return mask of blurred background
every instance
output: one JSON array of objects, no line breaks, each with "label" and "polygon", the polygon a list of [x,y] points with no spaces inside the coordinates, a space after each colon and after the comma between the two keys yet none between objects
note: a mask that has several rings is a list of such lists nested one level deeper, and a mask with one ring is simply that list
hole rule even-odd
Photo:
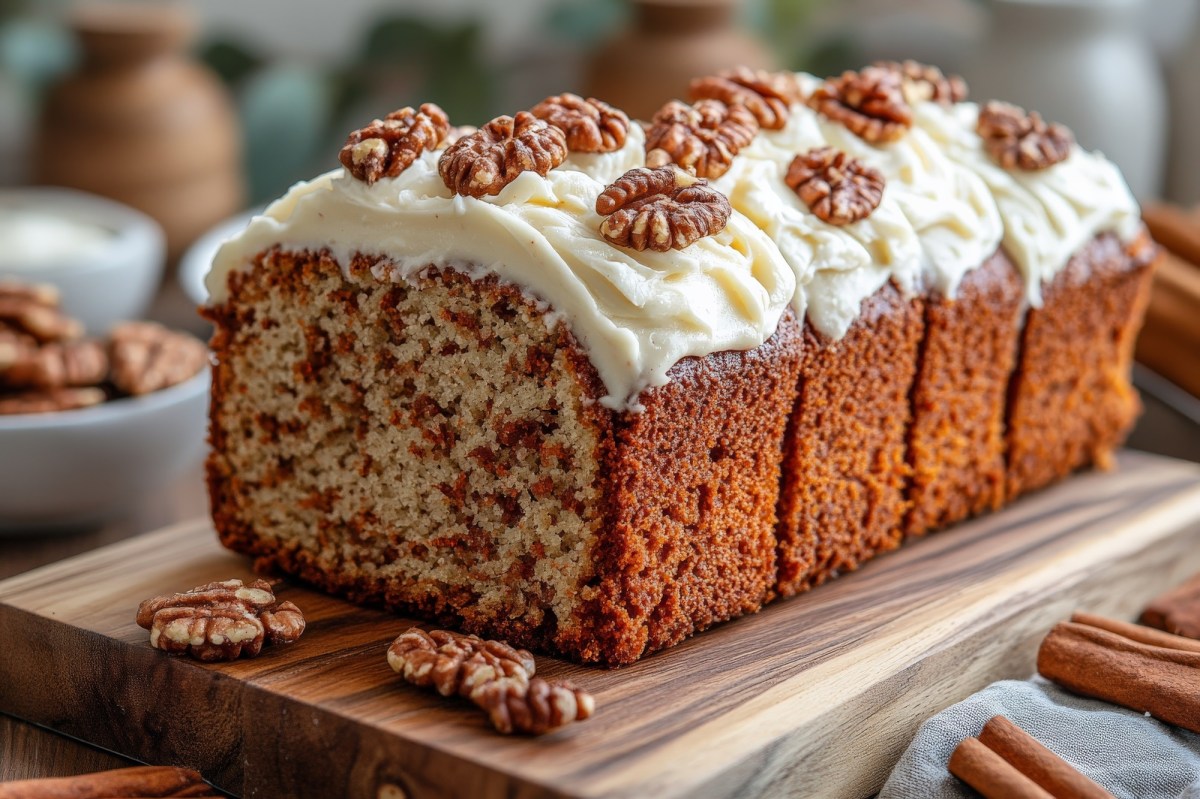
[{"label": "blurred background", "polygon": [[[131,128],[130,111],[163,124],[174,110],[179,125],[208,126],[209,138],[224,124],[198,75],[176,70],[168,93],[153,99],[146,71],[166,56],[185,60],[214,77],[234,111],[243,202],[252,205],[276,196],[291,183],[332,165],[345,132],[396,107],[430,99],[442,105],[457,124],[477,124],[564,90],[591,91],[641,117],[683,89],[687,77],[738,61],[829,74],[879,58],[916,58],[965,75],[976,99],[1003,96],[1070,125],[1085,144],[1118,160],[1140,197],[1200,202],[1198,136],[1171,133],[1174,120],[1193,132],[1200,120],[1200,48],[1196,43],[1197,0],[615,0],[441,0],[340,0],[336,3],[265,0],[87,4],[62,0],[0,0],[0,185],[69,177],[37,159],[38,128],[59,132],[69,119],[79,135],[100,134],[119,103]],[[109,145],[108,135],[91,142],[71,141],[73,166],[89,148]],[[75,86],[74,109],[52,104],[65,82]],[[80,94],[107,93],[102,108],[82,108]],[[110,162],[112,173],[134,171],[134,165]],[[141,80],[143,94],[129,97]]]},{"label": "blurred background", "polygon": [[[973,99],[1005,98],[1069,125],[1085,147],[1101,150],[1120,165],[1136,195],[1147,205],[1156,237],[1166,224],[1178,265],[1160,284],[1140,357],[1176,386],[1200,393],[1200,265],[1200,215],[1200,34],[1200,3],[1195,0],[504,0],[414,0],[114,2],[0,0],[0,217],[5,214],[4,191],[23,185],[68,186],[115,200],[151,216],[166,232],[162,289],[149,313],[203,333],[193,307],[204,298],[200,280],[215,244],[244,224],[245,216],[299,180],[333,167],[347,132],[398,107],[433,100],[447,110],[454,124],[477,124],[567,90],[600,97],[644,119],[666,100],[682,94],[688,79],[737,63],[831,74],[878,59],[917,58],[966,77]],[[1200,458],[1194,440],[1183,453]],[[0,252],[8,244],[0,218]]]}]

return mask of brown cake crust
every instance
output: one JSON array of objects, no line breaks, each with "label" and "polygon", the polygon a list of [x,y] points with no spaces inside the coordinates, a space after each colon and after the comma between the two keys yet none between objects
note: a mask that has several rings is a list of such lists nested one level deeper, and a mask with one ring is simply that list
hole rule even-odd
[{"label": "brown cake crust", "polygon": [[769,342],[752,350],[684,359],[670,371],[671,382],[641,395],[645,412],[614,414],[611,443],[602,454],[606,507],[601,542],[596,552],[596,594],[584,616],[588,621],[579,639],[558,644],[581,660],[629,663],[648,652],[667,647],[714,623],[759,610],[775,583],[775,507],[779,496],[781,446],[787,416],[794,400],[801,359],[802,332],[790,309]]},{"label": "brown cake crust", "polygon": [[797,403],[790,416],[784,444],[784,462],[779,511],[777,593],[786,597],[817,585],[841,572],[852,570],[877,553],[897,548],[903,539],[903,520],[908,507],[907,433],[910,419],[909,393],[914,379],[923,327],[923,299],[906,300],[891,283],[863,302],[860,316],[841,340],[834,343],[806,323],[804,331],[804,351]]},{"label": "brown cake crust", "polygon": [[1008,385],[1014,368],[1024,294],[1021,276],[1004,252],[998,252],[977,268],[967,273],[953,300],[937,293],[926,297],[924,333],[912,395],[912,421],[908,436],[908,460],[913,473],[908,495],[911,506],[904,525],[908,535],[921,535],[984,512],[997,509],[1003,504],[1006,472],[1004,424]]},{"label": "brown cake crust", "polygon": [[1133,347],[1147,304],[1157,250],[1145,235],[1126,247],[1113,233],[1101,234],[1074,255],[1066,267],[1043,290],[1043,307],[1029,310],[1021,337],[1018,364],[1010,384],[1007,414],[1007,499],[1045,486],[1087,465],[1109,468],[1114,450],[1122,443],[1140,412],[1140,402],[1130,380]]},{"label": "brown cake crust", "polygon": [[[536,548],[512,563],[513,589],[479,572],[454,584],[380,574],[380,562],[403,554],[430,531],[394,531],[368,507],[349,515],[338,507],[338,494],[294,497],[317,534],[311,539],[276,532],[268,536],[280,493],[296,473],[314,468],[280,439],[303,433],[294,419],[233,412],[248,389],[236,363],[252,351],[256,337],[280,324],[271,309],[307,308],[317,320],[327,313],[359,314],[360,291],[371,290],[376,259],[356,258],[344,287],[338,265],[327,253],[292,253],[275,250],[260,254],[255,268],[230,275],[230,299],[207,312],[216,325],[212,345],[217,357],[212,393],[208,481],[215,526],[224,545],[257,558],[257,567],[289,573],[328,592],[583,661],[613,665],[632,662],[647,652],[670,645],[714,623],[759,609],[775,580],[774,509],[778,500],[780,449],[788,411],[792,407],[801,357],[802,332],[790,310],[772,339],[754,350],[683,359],[671,369],[669,384],[642,392],[643,413],[611,412],[596,401],[605,393],[596,371],[565,324],[553,325],[511,369],[527,386],[538,386],[560,372],[568,374],[580,395],[580,421],[595,442],[596,501],[566,503],[588,517],[596,538],[586,556],[590,571],[577,587],[580,602],[568,619],[555,615],[548,595],[515,587],[539,565]],[[323,384],[337,359],[353,360],[363,350],[356,341],[326,337],[319,325],[304,325],[305,354],[276,390],[295,394],[303,412],[308,391],[334,398],[345,386]],[[417,280],[415,291],[433,287],[505,317],[521,312],[541,319],[547,310],[527,295],[492,278],[473,279],[458,271],[429,269]],[[457,557],[496,565],[487,527],[467,519],[468,533],[446,544]],[[377,422],[356,398],[364,391],[353,384],[346,400],[329,399],[313,419],[343,414],[361,430]],[[249,478],[232,457],[242,436],[263,442],[261,459],[273,461],[266,477]],[[549,446],[536,424],[499,433],[502,446],[485,456],[499,460],[511,449]],[[366,479],[380,467],[350,445],[345,469]],[[511,497],[515,530],[540,490],[535,483],[527,496]],[[474,487],[464,472],[446,492],[464,494],[464,505],[487,504],[469,493]],[[480,603],[486,589],[519,595],[499,608]],[[462,431],[434,431],[432,447]]]}]

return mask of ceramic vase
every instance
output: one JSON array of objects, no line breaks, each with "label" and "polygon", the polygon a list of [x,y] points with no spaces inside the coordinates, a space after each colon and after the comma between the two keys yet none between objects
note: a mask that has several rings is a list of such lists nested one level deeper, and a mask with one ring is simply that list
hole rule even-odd
[{"label": "ceramic vase", "polygon": [[588,94],[620,107],[633,118],[649,120],[661,105],[671,99],[684,99],[689,80],[740,64],[765,68],[772,67],[772,59],[765,45],[739,29],[736,23],[737,2],[733,0],[634,0],[632,24],[593,53],[584,86]]},{"label": "ceramic vase", "polygon": [[167,236],[168,258],[174,260],[200,233],[242,208],[244,193],[240,165],[240,136],[231,100],[214,74],[188,59],[185,51],[194,31],[191,17],[181,6],[165,4],[86,5],[74,10],[70,22],[79,40],[82,58],[79,68],[51,89],[42,111],[35,149],[34,179],[40,183],[67,186],[107,196],[145,212],[162,224]]},{"label": "ceramic vase", "polygon": [[1165,87],[1157,61],[1137,16],[1150,11],[1146,0],[988,0],[993,20],[973,59],[962,67],[974,100],[1003,99],[1040,112],[1045,118],[1068,125],[1084,147],[1100,150],[1119,165],[1135,194],[1144,200],[1160,194],[1167,127]]}]

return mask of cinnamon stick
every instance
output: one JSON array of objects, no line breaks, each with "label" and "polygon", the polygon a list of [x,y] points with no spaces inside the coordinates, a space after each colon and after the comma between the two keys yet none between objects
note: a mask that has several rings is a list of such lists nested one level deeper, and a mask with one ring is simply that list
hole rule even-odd
[{"label": "cinnamon stick", "polygon": [[1200,265],[1194,265],[1168,253],[1158,262],[1142,332],[1137,341],[1136,356],[1138,360],[1186,390],[1200,397],[1200,371],[1197,367],[1200,350]]},{"label": "cinnamon stick", "polygon": [[1141,643],[1184,651],[1200,653],[1200,641],[1195,640],[1162,630],[1140,624],[1136,624],[1083,613],[1074,613],[1070,621],[1105,630]]},{"label": "cinnamon stick", "polygon": [[1075,693],[1111,702],[1139,712],[1146,712],[1163,721],[1195,732],[1200,732],[1200,653],[1183,649],[1145,643],[1099,627],[1073,621],[1058,624],[1044,639],[1038,653],[1037,666],[1040,674]]},{"label": "cinnamon stick", "polygon": [[1200,266],[1200,214],[1172,205],[1159,203],[1147,205],[1142,209],[1143,219],[1153,238],[1164,247],[1184,259]]},{"label": "cinnamon stick", "polygon": [[1054,799],[1053,796],[976,738],[968,737],[959,743],[949,760],[948,767],[950,772],[988,799]]},{"label": "cinnamon stick", "polygon": [[1200,639],[1200,574],[1181,586],[1156,598],[1143,612],[1141,619],[1142,623],[1176,635],[1192,639]]},{"label": "cinnamon stick", "polygon": [[193,797],[197,799],[217,799],[216,791],[206,783],[198,772],[185,768],[161,766],[141,766],[67,777],[26,780],[0,783],[0,799],[128,799],[178,797]]},{"label": "cinnamon stick", "polygon": [[1114,799],[1110,793],[1080,772],[1007,718],[999,715],[992,718],[984,727],[978,740],[1056,799]]}]

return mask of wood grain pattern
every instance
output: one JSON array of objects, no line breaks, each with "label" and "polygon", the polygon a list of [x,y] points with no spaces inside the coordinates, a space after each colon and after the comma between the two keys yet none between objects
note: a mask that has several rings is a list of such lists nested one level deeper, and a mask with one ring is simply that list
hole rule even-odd
[{"label": "wood grain pattern", "polygon": [[[0,716],[0,781],[44,778],[48,776],[68,776],[131,766],[131,762],[127,759],[64,737],[43,729],[30,726],[4,716]],[[64,763],[62,769],[51,775],[45,772],[46,763]]]},{"label": "wood grain pattern", "polygon": [[539,674],[572,678],[597,696],[598,716],[543,739],[501,738],[467,705],[399,685],[384,661],[385,647],[409,622],[290,586],[279,593],[304,608],[310,627],[300,643],[247,661],[209,666],[152,651],[132,617],[141,598],[219,578],[250,576],[247,561],[221,550],[208,526],[189,523],[0,582],[0,710],[149,762],[196,767],[218,786],[242,796],[375,796],[390,783],[410,797],[669,796],[867,795],[877,788],[922,719],[996,679],[1032,674],[1037,643],[1049,628],[1077,608],[1131,619],[1151,597],[1200,570],[1200,467],[1145,455],[1123,454],[1117,473],[1083,475],[993,515],[914,543],[810,594],[788,600],[621,670],[606,672],[539,658]]}]

